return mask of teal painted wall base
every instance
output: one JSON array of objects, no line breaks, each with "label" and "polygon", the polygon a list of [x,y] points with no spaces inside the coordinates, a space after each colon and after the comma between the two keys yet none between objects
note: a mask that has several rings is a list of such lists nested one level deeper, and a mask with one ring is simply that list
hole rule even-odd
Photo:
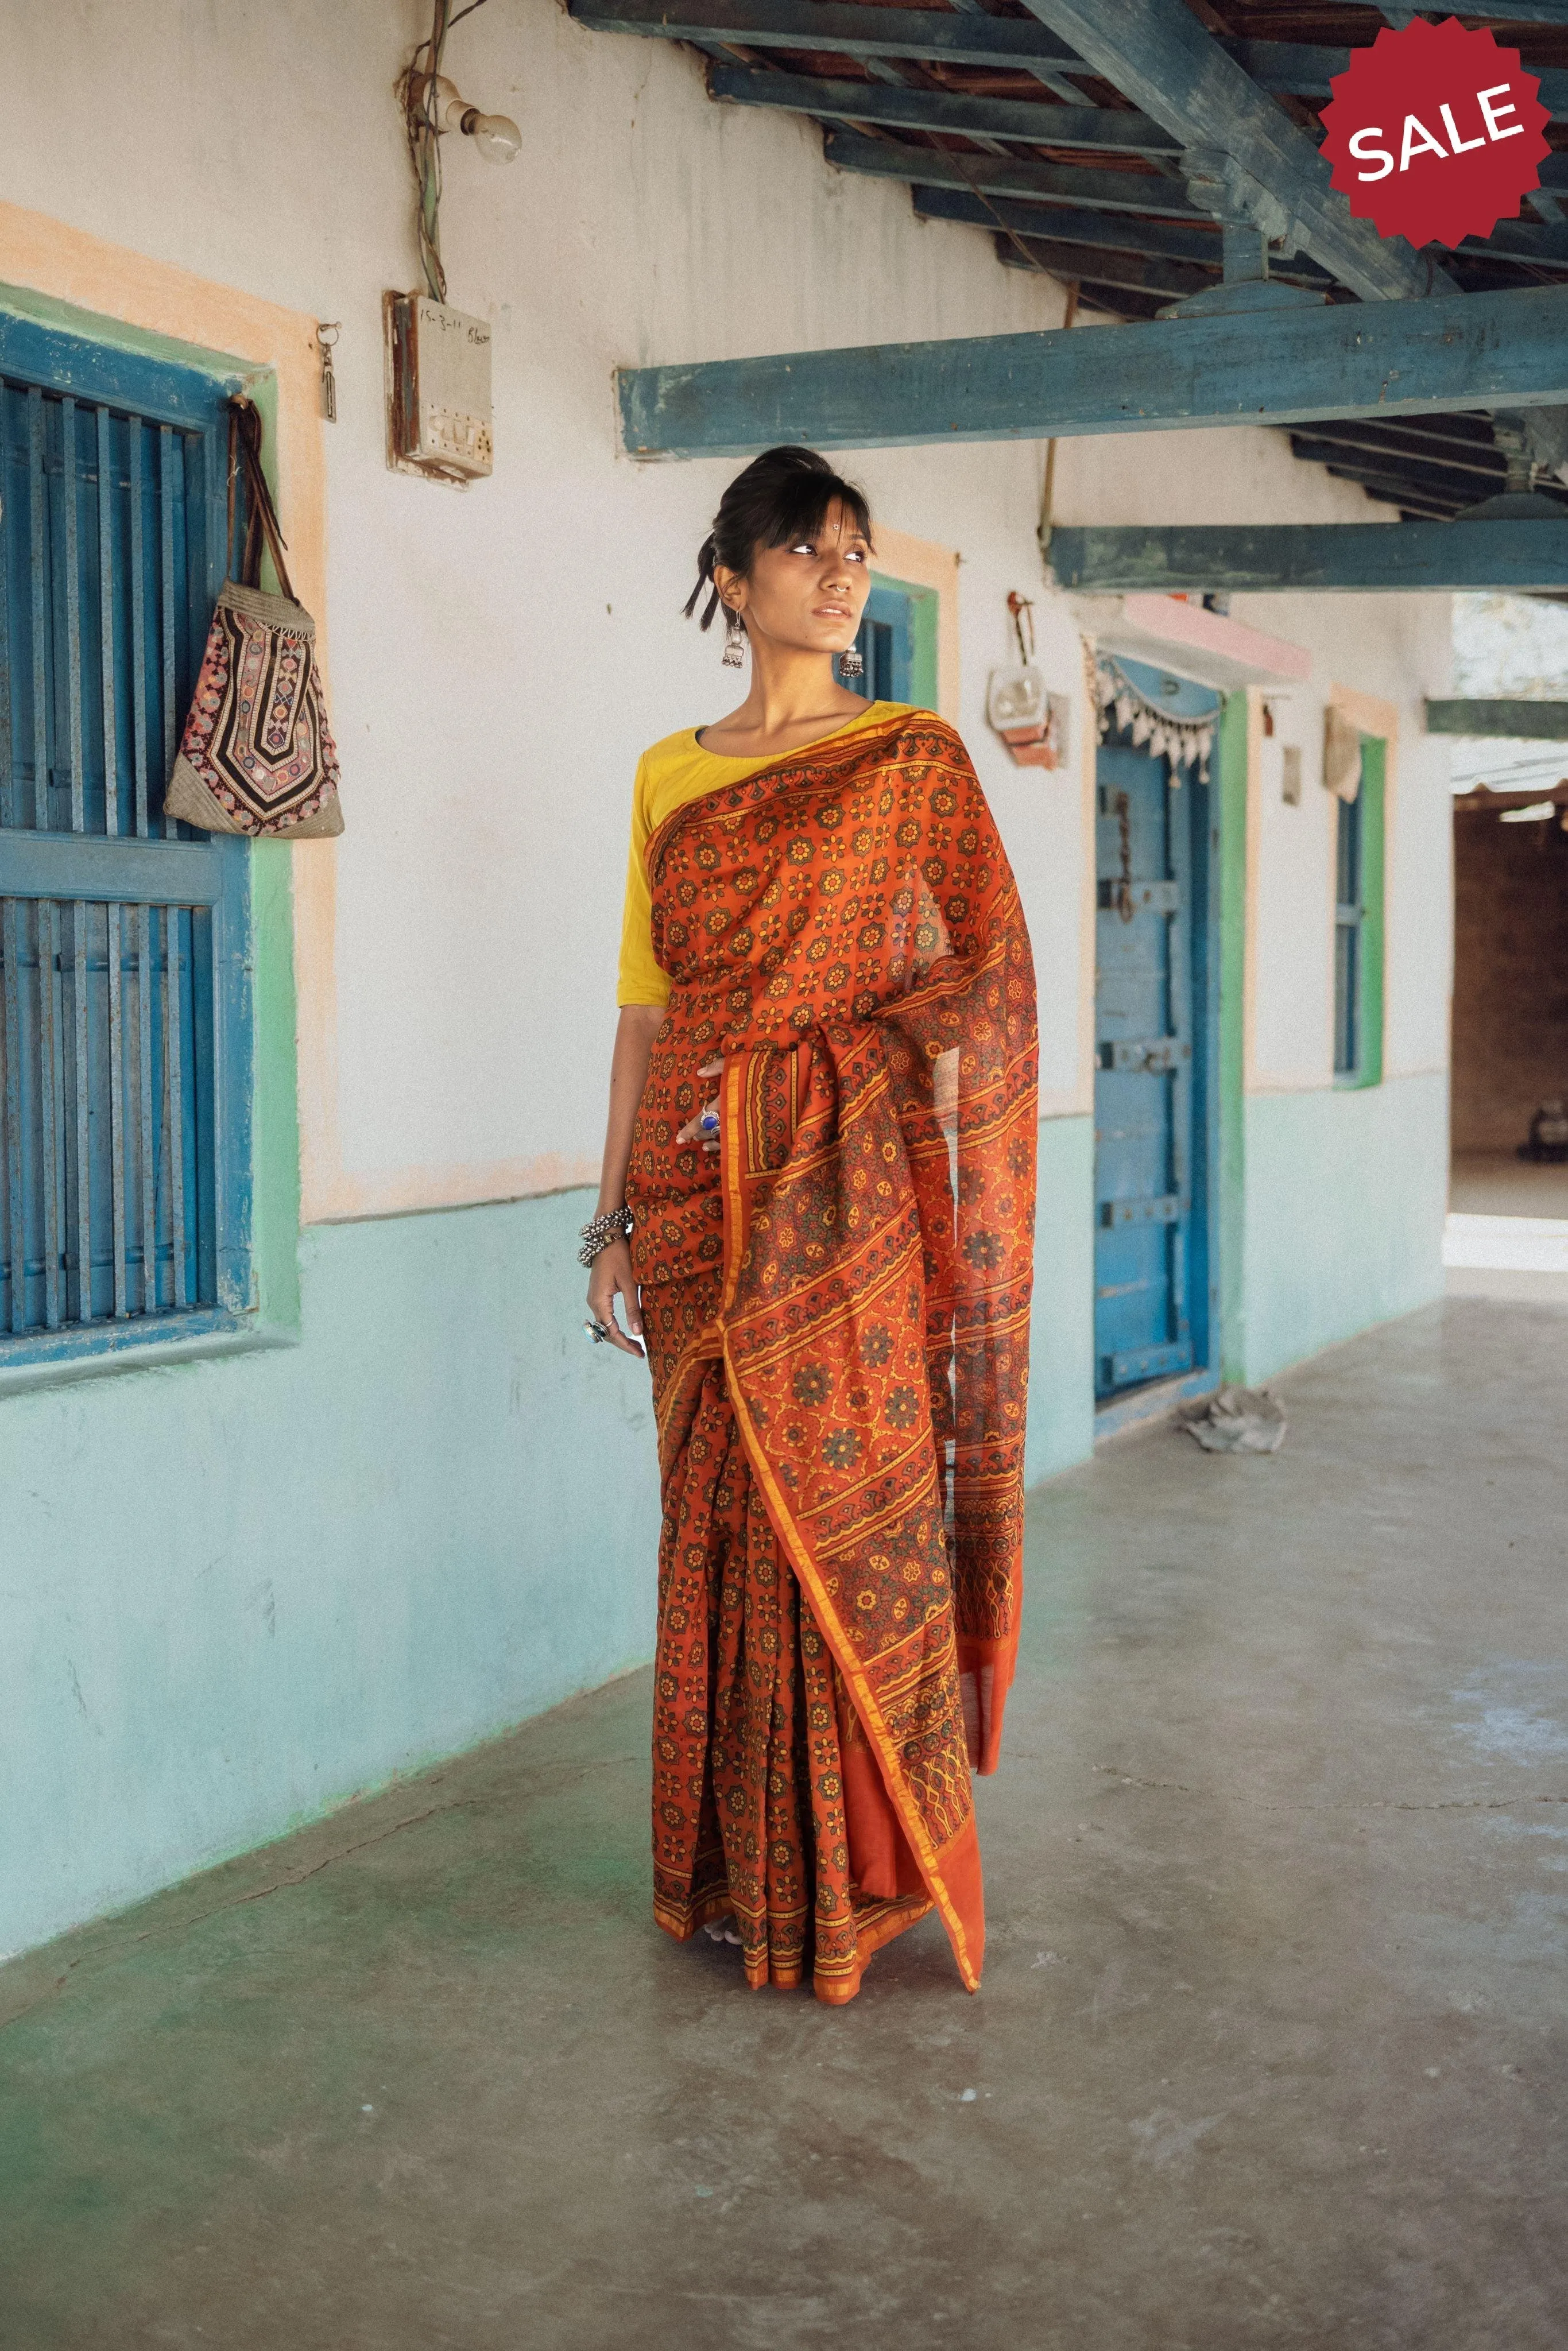
[{"label": "teal painted wall base", "polygon": [[1093,1444],[1093,1122],[1086,1116],[1046,1120],[1040,1125],[1029,1416],[1025,1476],[1029,1485],[1091,1457]]},{"label": "teal painted wall base", "polygon": [[5,1797],[0,1811],[0,1952],[19,1949],[296,1825],[397,1774],[459,1750],[650,1655],[660,1509],[647,1375],[640,1364],[584,1342],[575,1247],[586,1194],[307,1231],[301,1238],[302,1338],[298,1347],[100,1378],[6,1398],[0,1405],[5,1639],[0,1647],[0,1719]]},{"label": "teal painted wall base", "polygon": [[[649,1656],[652,1646],[659,1510],[653,1433],[645,1371],[582,1340],[575,1241],[585,1194],[307,1231],[301,1238],[299,1345],[45,1388],[0,1402],[5,1638],[0,1655],[5,1802],[0,1809],[0,1952],[21,1949],[484,1739]],[[1440,1293],[1448,1095],[1441,1077],[1248,1102],[1244,1243],[1248,1377],[1255,1378]],[[1093,1122],[1083,1116],[1042,1124],[1027,1478],[1033,1484],[1092,1451]]]},{"label": "teal painted wall base", "polygon": [[1245,1114],[1245,1377],[1260,1383],[1291,1362],[1442,1295],[1441,1242],[1447,1199],[1448,1105],[1445,1074],[1396,1078],[1369,1088],[1248,1097]]},{"label": "teal painted wall base", "polygon": [[[660,1505],[646,1372],[583,1341],[575,1246],[584,1194],[520,1203],[308,1230],[301,1237],[299,1345],[47,1387],[0,1400],[6,1639],[0,1652],[0,1720],[6,1795],[0,1815],[0,1954],[25,1949],[496,1733],[651,1654]],[[1092,1450],[1092,1122],[1078,1118],[1044,1125],[1028,1474],[1033,1481]]]}]

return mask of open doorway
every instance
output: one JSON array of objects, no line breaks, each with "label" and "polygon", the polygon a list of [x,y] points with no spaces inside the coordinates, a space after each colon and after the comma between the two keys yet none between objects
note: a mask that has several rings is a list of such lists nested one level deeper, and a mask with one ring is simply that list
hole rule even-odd
[{"label": "open doorway", "polygon": [[1455,954],[1452,1045],[1451,1133],[1453,1157],[1450,1207],[1457,1214],[1568,1217],[1568,788],[1531,801],[1519,793],[1462,795],[1455,809]]},{"label": "open doorway", "polygon": [[[1551,739],[1551,726],[1568,675],[1568,609],[1547,599],[1500,594],[1459,597],[1455,604],[1455,685],[1471,710],[1496,727],[1518,720],[1511,734],[1461,736],[1453,744],[1455,924],[1451,1069],[1452,1217],[1568,1221],[1568,742]],[[1474,1287],[1466,1275],[1506,1269],[1452,1265],[1455,1249],[1483,1254],[1484,1232],[1457,1233],[1450,1222],[1450,1288]],[[1501,1237],[1511,1259],[1528,1239],[1518,1232]],[[1547,1267],[1516,1267],[1524,1282]]]}]

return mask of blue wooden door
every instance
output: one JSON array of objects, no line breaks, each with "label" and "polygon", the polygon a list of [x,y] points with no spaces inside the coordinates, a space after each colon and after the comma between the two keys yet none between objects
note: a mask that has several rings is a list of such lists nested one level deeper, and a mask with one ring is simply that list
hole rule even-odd
[{"label": "blue wooden door", "polygon": [[1097,848],[1095,1386],[1099,1400],[1194,1367],[1194,1245],[1203,1211],[1195,1183],[1193,962],[1192,779],[1173,789],[1166,761],[1129,744],[1103,746],[1097,764]]}]

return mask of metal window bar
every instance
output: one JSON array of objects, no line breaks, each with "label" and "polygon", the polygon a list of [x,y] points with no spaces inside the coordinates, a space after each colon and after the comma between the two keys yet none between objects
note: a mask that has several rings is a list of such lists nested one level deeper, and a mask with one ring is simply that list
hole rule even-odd
[{"label": "metal window bar", "polygon": [[49,643],[48,621],[50,580],[46,527],[46,445],[42,392],[32,386],[26,395],[28,435],[27,482],[32,590],[31,611],[31,649],[34,826],[42,830],[49,826],[48,791],[50,772],[47,726],[50,705],[47,664]]},{"label": "metal window bar", "polygon": [[0,828],[189,839],[189,831],[159,813],[160,781],[171,769],[197,664],[211,487],[202,434],[113,413],[108,406],[0,380]]},{"label": "metal window bar", "polygon": [[192,1073],[194,1036],[212,1020],[211,908],[5,897],[0,904],[0,1099],[5,1109],[5,1151],[0,1152],[0,1332],[16,1336],[114,1319],[182,1312],[216,1298],[215,1250],[192,1211],[211,1185],[214,1140],[210,1100],[199,1105]]},{"label": "metal window bar", "polygon": [[[214,949],[214,898],[179,903],[179,879],[162,861],[194,856],[187,829],[162,817],[159,801],[193,681],[211,552],[208,526],[222,476],[202,432],[145,419],[95,401],[0,377],[0,1342],[112,1322],[177,1315],[218,1303],[217,1050],[224,1015]],[[128,857],[158,862],[138,894],[90,862],[72,887],[74,838],[90,858],[92,840],[126,841]]]}]

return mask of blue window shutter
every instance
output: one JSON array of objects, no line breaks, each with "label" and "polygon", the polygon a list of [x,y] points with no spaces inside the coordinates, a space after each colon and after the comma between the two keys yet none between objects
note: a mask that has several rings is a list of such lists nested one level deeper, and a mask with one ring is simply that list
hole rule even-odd
[{"label": "blue window shutter", "polygon": [[0,1367],[241,1326],[253,1306],[250,1239],[251,1042],[248,843],[198,835],[162,815],[162,800],[227,555],[225,476],[228,381],[0,314]]}]

